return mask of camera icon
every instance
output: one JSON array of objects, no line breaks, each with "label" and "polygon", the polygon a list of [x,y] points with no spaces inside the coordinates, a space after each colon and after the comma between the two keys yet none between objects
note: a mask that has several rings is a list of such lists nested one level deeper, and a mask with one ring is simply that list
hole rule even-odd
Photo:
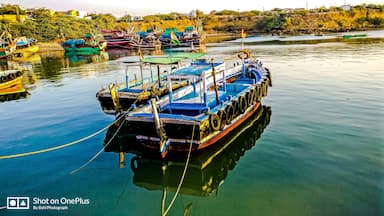
[{"label": "camera icon", "polygon": [[29,197],[7,197],[7,209],[29,209]]}]

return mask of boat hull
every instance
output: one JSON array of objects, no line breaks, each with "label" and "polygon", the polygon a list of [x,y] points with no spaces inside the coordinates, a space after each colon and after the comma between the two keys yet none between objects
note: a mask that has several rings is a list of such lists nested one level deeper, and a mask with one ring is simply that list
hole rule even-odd
[{"label": "boat hull", "polygon": [[[160,118],[164,129],[170,142],[168,147],[168,151],[180,151],[182,152],[189,151],[191,145],[192,151],[200,150],[210,146],[230,135],[232,131],[239,127],[251,116],[260,109],[261,106],[260,102],[256,102],[256,103],[248,107],[244,113],[237,116],[232,120],[232,122],[220,130],[214,131],[207,126],[208,116],[198,121],[191,118],[182,119]],[[125,133],[130,134],[136,134],[136,141],[145,148],[160,151],[160,140],[157,134],[153,118],[144,118],[139,116],[137,117],[127,117],[126,125],[124,125]]]}]

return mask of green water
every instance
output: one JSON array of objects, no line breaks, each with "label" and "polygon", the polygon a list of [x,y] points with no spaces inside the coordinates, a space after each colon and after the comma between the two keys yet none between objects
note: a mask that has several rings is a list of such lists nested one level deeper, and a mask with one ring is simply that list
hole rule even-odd
[{"label": "green water", "polygon": [[[213,151],[201,156],[201,160],[210,155],[219,155],[204,170],[199,169],[195,157],[185,179],[185,186],[179,194],[168,215],[183,215],[185,211],[192,215],[384,215],[384,63],[384,43],[378,39],[372,42],[328,43],[300,45],[248,45],[250,50],[263,60],[264,64],[272,71],[273,85],[263,103],[271,112],[270,119],[256,122],[233,138],[227,138],[234,145],[220,153]],[[89,204],[67,205],[69,210],[0,210],[1,215],[161,215],[162,197],[166,191],[165,208],[169,205],[182,172],[184,161],[174,162],[166,179],[162,173],[160,162],[142,160],[143,163],[133,163],[137,169],[131,169],[131,158],[135,158],[135,154],[126,154],[124,168],[119,168],[118,153],[104,152],[87,166],[74,174],[69,174],[90,159],[103,147],[105,132],[80,144],[50,153],[19,158],[0,160],[0,206],[7,206],[7,197],[14,196],[30,197],[30,206],[39,206],[32,203],[34,198],[48,199],[75,198],[89,199]],[[0,156],[60,145],[85,136],[111,123],[115,117],[103,114],[94,94],[100,87],[116,80],[124,81],[124,67],[116,60],[88,60],[75,64],[67,59],[51,55],[33,63],[17,63],[32,70],[29,76],[35,80],[28,84],[30,94],[28,98],[0,103]],[[221,43],[207,46],[208,57],[222,58],[235,54],[239,45],[232,43]]]}]

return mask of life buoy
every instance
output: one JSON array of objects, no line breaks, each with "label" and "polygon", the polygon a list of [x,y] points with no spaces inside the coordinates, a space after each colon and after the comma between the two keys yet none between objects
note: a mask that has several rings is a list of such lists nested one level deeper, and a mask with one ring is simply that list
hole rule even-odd
[{"label": "life buoy", "polygon": [[220,128],[221,124],[221,120],[219,116],[215,113],[214,114],[210,114],[209,119],[210,126],[213,131],[218,131]]},{"label": "life buoy", "polygon": [[230,104],[225,108],[226,116],[226,124],[229,125],[232,121],[234,118],[234,111],[235,111],[232,105]]},{"label": "life buoy", "polygon": [[239,109],[240,113],[244,113],[247,107],[247,102],[245,97],[244,96],[240,96],[239,99]]},{"label": "life buoy", "polygon": [[237,56],[238,56],[239,59],[249,59],[251,56],[250,51],[246,49],[241,50],[239,51]]}]

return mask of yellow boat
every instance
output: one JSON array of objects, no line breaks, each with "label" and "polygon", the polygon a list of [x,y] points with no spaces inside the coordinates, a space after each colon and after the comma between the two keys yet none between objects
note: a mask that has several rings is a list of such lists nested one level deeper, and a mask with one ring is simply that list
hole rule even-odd
[{"label": "yellow boat", "polygon": [[23,57],[25,58],[31,56],[37,52],[38,52],[39,48],[39,47],[37,44],[37,40],[33,39],[32,38],[28,39],[25,37],[19,37],[15,39],[16,45],[16,49],[13,54],[13,56],[18,57]]},{"label": "yellow boat", "polygon": [[0,72],[0,102],[3,101],[13,100],[21,98],[26,97],[28,94],[24,86],[22,81],[22,77],[23,73],[21,71],[15,70],[7,70],[9,71]]}]

